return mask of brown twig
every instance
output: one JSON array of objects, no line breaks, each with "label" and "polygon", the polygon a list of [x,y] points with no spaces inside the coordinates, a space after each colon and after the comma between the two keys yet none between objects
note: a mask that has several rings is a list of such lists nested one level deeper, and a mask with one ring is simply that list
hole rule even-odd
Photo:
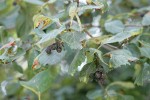
[{"label": "brown twig", "polygon": [[103,48],[107,50],[111,51],[119,49],[118,47],[108,44],[106,44],[102,45]]},{"label": "brown twig", "polygon": [[126,24],[125,27],[143,27],[143,25],[138,25],[134,24],[128,25],[130,24]]},{"label": "brown twig", "polygon": [[85,33],[92,38],[94,37],[86,30],[84,30]]}]

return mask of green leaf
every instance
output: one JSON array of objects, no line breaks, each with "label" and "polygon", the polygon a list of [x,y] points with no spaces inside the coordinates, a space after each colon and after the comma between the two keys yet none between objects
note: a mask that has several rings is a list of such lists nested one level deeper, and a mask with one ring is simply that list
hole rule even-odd
[{"label": "green leaf", "polygon": [[140,67],[143,67],[139,64],[136,64],[135,67],[135,78],[136,76],[134,83],[135,84],[139,85],[143,85],[143,78],[142,80],[143,76],[142,74],[143,74],[142,70],[144,70]]},{"label": "green leaf", "polygon": [[72,21],[77,12],[77,3],[72,3],[70,6],[69,11],[69,15],[71,18]]},{"label": "green leaf", "polygon": [[61,53],[59,53],[56,51],[52,51],[51,54],[47,54],[44,49],[37,57],[38,60],[40,64],[44,66],[48,64],[49,65],[53,65],[57,64],[62,60],[66,53],[66,51],[62,50]]},{"label": "green leaf", "polygon": [[150,47],[142,47],[141,49],[140,47],[141,55],[146,57],[149,58],[150,58]]},{"label": "green leaf", "polygon": [[88,42],[92,42],[96,44],[100,44],[104,41],[108,39],[108,38],[112,36],[109,35],[101,35],[103,36],[94,37],[89,39]]},{"label": "green leaf", "polygon": [[57,0],[48,0],[48,3],[53,3]]},{"label": "green leaf", "polygon": [[[142,86],[144,82],[149,82],[150,80],[150,65],[147,63],[146,63],[142,66],[143,65],[136,64],[135,69],[136,71],[135,76],[136,78],[134,83],[138,85],[141,85]],[[144,67],[143,68],[143,66],[144,66]]]},{"label": "green leaf", "polygon": [[[149,47],[150,49],[150,42],[141,40],[139,40],[139,44],[140,42],[143,46],[144,47]],[[147,38],[148,38],[148,37],[147,36]]]},{"label": "green leaf", "polygon": [[108,92],[107,90],[107,95],[105,96],[106,100],[120,100],[119,96],[118,98],[118,93],[113,90],[109,90]]},{"label": "green leaf", "polygon": [[[150,38],[150,34],[147,32],[148,33],[144,33],[140,36],[139,41],[140,43],[140,41],[145,42],[144,44],[145,46],[145,43],[150,43],[150,39],[148,38]],[[141,44],[143,44],[142,42]]]},{"label": "green leaf", "polygon": [[96,71],[96,67],[94,63],[89,63],[85,65],[84,65],[81,71],[80,72],[80,78],[79,76],[80,81],[87,83],[89,81],[90,75],[90,74],[95,72]]},{"label": "green leaf", "polygon": [[78,11],[84,11],[90,9],[100,9],[104,6],[102,5],[98,6],[90,5],[84,5],[80,7],[79,6]]},{"label": "green leaf", "polygon": [[119,93],[118,93],[113,90],[109,90],[108,92],[107,90],[107,95],[105,97],[106,100],[134,100],[134,97],[130,95],[126,95]]},{"label": "green leaf", "polygon": [[0,55],[0,63],[4,64],[10,62],[11,62],[8,56],[4,55]]},{"label": "green leaf", "polygon": [[23,70],[21,66],[20,66],[15,62],[13,62],[13,65],[14,69],[21,73],[23,73]]},{"label": "green leaf", "polygon": [[[109,70],[108,65],[104,60],[102,56],[102,52],[99,50],[94,48],[90,48],[88,49],[87,50],[87,54],[86,52],[87,60],[88,64],[89,63],[93,61],[94,57],[95,52],[96,53],[99,59],[99,61],[98,61],[100,65],[99,66],[99,67],[103,66],[105,72],[108,72]],[[88,51],[89,51],[89,52],[88,53]]]},{"label": "green leaf", "polygon": [[85,53],[84,49],[81,49],[81,50],[77,52],[71,64],[69,69],[69,73],[72,75],[74,75],[77,70],[78,70],[78,66],[80,66],[85,60],[85,54],[83,53]]},{"label": "green leaf", "polygon": [[9,81],[6,86],[7,87],[3,87],[7,89],[4,91],[7,91],[7,93],[5,94],[9,95],[13,95],[17,93],[21,90],[21,87],[19,83],[17,82]]},{"label": "green leaf", "polygon": [[39,54],[36,50],[32,49],[29,53],[28,64],[28,69],[31,70],[32,69],[32,65],[34,61],[34,60],[38,55]]},{"label": "green leaf", "polygon": [[110,33],[114,34],[118,33],[123,32],[123,31],[125,27],[123,23],[119,20],[112,20],[114,21],[109,21],[104,24],[106,31],[110,32]]},{"label": "green leaf", "polygon": [[65,26],[64,25],[62,26],[58,29],[55,29],[51,31],[46,34],[41,34],[42,38],[41,39],[37,44],[43,44],[52,40],[59,34],[63,31],[65,30]]},{"label": "green leaf", "polygon": [[40,0],[22,0],[25,2],[37,5],[43,5],[45,3]]},{"label": "green leaf", "polygon": [[135,100],[133,96],[129,95],[122,95],[122,99],[120,100]]},{"label": "green leaf", "polygon": [[25,3],[21,2],[21,6],[20,9],[19,14],[16,21],[16,29],[18,37],[25,37],[23,36],[29,34],[32,29],[34,25],[33,24],[32,18],[33,16],[37,11],[40,7],[36,6],[38,5],[34,5],[27,3]]},{"label": "green leaf", "polygon": [[148,82],[150,82],[150,65],[147,63],[144,64],[143,73],[143,81]]},{"label": "green leaf", "polygon": [[39,73],[30,80],[25,82],[26,81],[21,81],[20,84],[24,87],[32,91],[38,95],[42,93],[51,87],[51,85],[54,79],[54,76],[51,75],[50,71],[46,70],[44,71],[43,71]]},{"label": "green leaf", "polygon": [[124,88],[130,89],[135,88],[134,84],[131,82],[126,82],[116,81],[110,84],[106,87],[106,91],[107,90],[111,89],[109,88],[112,87],[116,85],[116,86],[120,86]]},{"label": "green leaf", "polygon": [[70,26],[72,26],[73,19],[76,15],[77,17],[77,3],[71,3],[69,10],[69,14],[71,22],[70,21]]},{"label": "green leaf", "polygon": [[124,30],[124,31],[117,34],[113,36],[102,42],[102,44],[113,43],[117,42],[121,42],[125,40],[126,39],[130,38],[130,37],[138,35],[142,33],[142,28],[133,27],[131,28],[126,28],[126,30]]},{"label": "green leaf", "polygon": [[1,3],[0,1],[0,11],[6,8],[7,7],[6,2],[2,1]]},{"label": "green leaf", "polygon": [[89,48],[89,50],[92,54],[97,53],[99,58],[102,62],[106,64],[103,59],[102,56],[102,52],[100,50],[93,48]]},{"label": "green leaf", "polygon": [[148,14],[145,14],[142,20],[142,24],[145,26],[146,26],[150,25],[150,13],[146,13]]},{"label": "green leaf", "polygon": [[103,91],[101,90],[92,90],[94,91],[89,91],[86,95],[87,98],[91,100],[103,100]]},{"label": "green leaf", "polygon": [[[12,51],[12,54],[6,54],[5,52],[1,55],[0,56],[0,64],[1,62],[4,63],[8,63],[13,61],[24,55],[26,54],[24,53],[26,53],[24,49],[20,48],[16,48],[18,49],[16,51]],[[14,49],[14,48],[13,47],[13,49]],[[6,51],[7,51],[7,50],[6,49]]]},{"label": "green leaf", "polygon": [[133,56],[138,58],[139,56],[140,58],[141,54],[140,50],[138,46],[135,46],[137,45],[132,43],[127,45],[123,48],[129,50],[132,54]]},{"label": "green leaf", "polygon": [[[0,21],[2,17],[2,20],[4,20],[4,18],[9,16],[10,19],[10,13],[11,15],[15,7],[11,4],[15,1],[12,0],[8,0],[10,1],[1,1],[0,4],[1,4],[0,7],[3,7],[1,8],[0,9]],[[6,27],[7,27],[7,26],[6,25]]]},{"label": "green leaf", "polygon": [[[0,12],[0,23],[6,27],[4,28],[10,29],[15,28],[16,24],[15,25],[17,17],[19,14],[18,15],[19,9],[19,7],[15,6],[17,7],[13,7],[12,10],[10,10],[9,14],[7,11],[6,15],[2,13],[2,15]],[[9,8],[8,6],[7,8]],[[10,0],[10,1],[11,1],[12,0]],[[11,5],[10,4],[10,6],[11,6]]]},{"label": "green leaf", "polygon": [[26,54],[26,51],[24,49],[20,48],[18,48],[15,54],[16,55],[10,56],[9,56],[12,61]]},{"label": "green leaf", "polygon": [[61,37],[64,42],[66,42],[71,49],[81,49],[82,47],[82,46],[80,42],[81,41],[85,38],[85,34],[84,34],[80,32],[74,32],[76,31],[72,32],[68,32],[63,34],[62,35]]},{"label": "green leaf", "polygon": [[99,6],[103,5],[102,12],[103,13],[107,11],[108,9],[108,5],[106,0],[92,0],[93,3]]},{"label": "green leaf", "polygon": [[[150,65],[148,63],[145,63],[143,66],[138,64],[135,66],[136,70],[135,76],[136,78],[134,83],[136,84],[142,86],[144,82],[149,82],[150,81]],[[144,66],[144,67],[143,67]]]},{"label": "green leaf", "polygon": [[128,52],[130,51],[123,49],[119,49],[121,50],[117,50],[107,53],[110,55],[109,66],[111,68],[116,68],[121,66],[122,65],[130,65],[129,61],[134,61],[139,60],[137,58],[132,56],[131,52]]}]

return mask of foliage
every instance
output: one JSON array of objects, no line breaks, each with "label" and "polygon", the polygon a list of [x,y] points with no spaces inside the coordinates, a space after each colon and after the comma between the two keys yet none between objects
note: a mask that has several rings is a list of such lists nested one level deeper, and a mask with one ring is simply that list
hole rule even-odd
[{"label": "foliage", "polygon": [[1,75],[0,80],[1,84],[0,97],[1,100],[22,100],[26,99],[31,100],[77,100],[149,100],[150,88],[150,9],[150,0],[1,0],[0,4],[0,71]]}]

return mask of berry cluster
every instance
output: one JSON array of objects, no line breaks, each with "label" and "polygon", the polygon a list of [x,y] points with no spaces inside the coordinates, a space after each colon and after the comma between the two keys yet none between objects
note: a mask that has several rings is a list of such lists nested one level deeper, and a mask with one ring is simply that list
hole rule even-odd
[{"label": "berry cluster", "polygon": [[47,54],[51,54],[51,51],[54,50],[56,50],[59,54],[62,50],[63,45],[64,47],[63,42],[58,41],[54,43],[46,48],[46,50],[45,50]]}]

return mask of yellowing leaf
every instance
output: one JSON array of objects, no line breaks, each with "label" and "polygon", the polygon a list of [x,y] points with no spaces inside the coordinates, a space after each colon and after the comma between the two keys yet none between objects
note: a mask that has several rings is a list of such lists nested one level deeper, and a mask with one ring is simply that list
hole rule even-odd
[{"label": "yellowing leaf", "polygon": [[34,28],[44,29],[45,28],[53,21],[48,17],[40,14],[35,15],[33,16]]}]

